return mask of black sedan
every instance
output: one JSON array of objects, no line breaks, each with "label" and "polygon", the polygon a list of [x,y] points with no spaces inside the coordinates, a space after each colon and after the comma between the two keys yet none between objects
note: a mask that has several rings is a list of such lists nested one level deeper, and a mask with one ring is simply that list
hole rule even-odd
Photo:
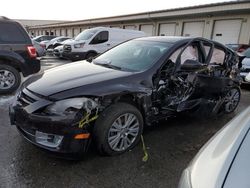
[{"label": "black sedan", "polygon": [[87,151],[90,142],[92,138],[98,150],[101,154],[112,155],[123,153],[136,145],[141,137],[144,126],[152,125],[160,120],[175,116],[179,113],[191,113],[200,116],[214,115],[233,112],[240,101],[240,78],[238,68],[240,61],[235,52],[216,42],[200,38],[168,37],[147,37],[129,41],[115,47],[92,60],[76,62],[46,71],[40,75],[36,75],[27,80],[15,97],[15,101],[10,108],[10,118],[12,122],[26,139],[37,146],[53,152],[65,154],[82,154]]}]

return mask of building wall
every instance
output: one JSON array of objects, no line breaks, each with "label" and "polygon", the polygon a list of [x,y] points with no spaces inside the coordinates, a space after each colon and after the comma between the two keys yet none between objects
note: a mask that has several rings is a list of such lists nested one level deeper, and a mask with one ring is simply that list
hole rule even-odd
[{"label": "building wall", "polygon": [[[165,33],[168,35],[172,34],[176,36],[184,36],[182,35],[191,36],[194,34],[199,35],[206,38],[211,39],[213,38],[214,30],[216,21],[223,20],[232,20],[239,19],[241,22],[241,26],[238,38],[238,43],[250,43],[250,3],[247,3],[246,6],[236,4],[235,7],[229,6],[230,5],[225,5],[229,11],[231,7],[232,7],[232,13],[228,13],[227,10],[223,11],[223,6],[205,7],[207,11],[211,12],[215,11],[217,13],[211,13],[201,14],[202,10],[198,7],[193,9],[193,11],[188,9],[180,10],[178,15],[174,15],[174,13],[166,11],[166,12],[155,13],[151,15],[131,15],[120,17],[115,17],[111,19],[106,18],[87,21],[66,22],[65,24],[57,24],[38,27],[31,27],[29,30],[30,33],[39,34],[45,34],[45,31],[59,31],[53,34],[60,35],[66,35],[71,37],[75,37],[78,34],[85,29],[100,26],[139,30],[145,30],[148,35],[162,35],[161,28],[161,24],[167,24],[164,29],[171,26],[171,31]],[[203,27],[202,31],[199,32],[195,30],[189,34],[185,33],[188,29],[192,31],[192,27],[200,27],[197,25],[202,25]],[[185,13],[186,11],[187,16],[179,16]],[[61,30],[67,30],[67,32],[58,32]],[[233,10],[237,8],[242,10]],[[248,10],[244,10],[245,6]],[[172,16],[168,16],[172,14]]]},{"label": "building wall", "polygon": [[23,25],[23,26],[27,28],[27,27],[34,26],[49,24],[51,24],[64,22],[66,21],[58,20],[31,20],[21,19],[17,19],[19,20],[15,20],[17,21]]}]

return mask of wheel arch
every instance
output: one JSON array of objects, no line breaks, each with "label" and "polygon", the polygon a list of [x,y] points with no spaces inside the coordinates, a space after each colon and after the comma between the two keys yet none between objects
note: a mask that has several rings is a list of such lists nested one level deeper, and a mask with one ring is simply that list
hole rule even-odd
[{"label": "wheel arch", "polygon": [[145,121],[145,114],[146,114],[144,109],[143,106],[141,99],[142,98],[137,97],[139,96],[135,94],[126,94],[119,96],[114,99],[114,103],[127,103],[137,108],[140,112],[142,116],[144,121]]},{"label": "wheel arch", "polygon": [[20,72],[22,72],[22,69],[20,65],[19,66],[20,62],[20,61],[16,59],[8,57],[9,56],[1,56],[0,54],[0,64],[3,64],[11,66],[18,70]]},{"label": "wheel arch", "polygon": [[86,56],[88,56],[88,54],[93,53],[97,55],[98,55],[98,52],[94,50],[90,50],[86,52]]}]

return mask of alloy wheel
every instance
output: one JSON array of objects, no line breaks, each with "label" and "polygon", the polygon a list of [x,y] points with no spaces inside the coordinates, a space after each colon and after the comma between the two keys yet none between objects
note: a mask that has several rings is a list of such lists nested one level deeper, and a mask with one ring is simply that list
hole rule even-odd
[{"label": "alloy wheel", "polygon": [[228,113],[230,113],[234,111],[238,104],[240,100],[240,93],[238,89],[234,88],[230,90],[227,94],[225,100],[225,111]]},{"label": "alloy wheel", "polygon": [[12,87],[15,83],[16,79],[14,74],[11,71],[7,70],[0,70],[0,89],[8,89]]},{"label": "alloy wheel", "polygon": [[139,133],[139,121],[137,117],[133,114],[131,113],[127,113],[118,117],[113,123],[110,129],[109,128],[108,139],[108,143],[111,149],[115,151],[123,151],[130,147],[133,144],[137,137]]}]

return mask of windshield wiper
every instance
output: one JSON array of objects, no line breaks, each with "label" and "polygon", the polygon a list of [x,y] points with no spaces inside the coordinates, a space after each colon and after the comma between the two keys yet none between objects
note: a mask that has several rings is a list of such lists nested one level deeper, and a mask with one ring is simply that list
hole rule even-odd
[{"label": "windshield wiper", "polygon": [[121,70],[122,68],[118,66],[113,65],[112,66],[111,61],[103,61],[105,60],[101,61],[93,60],[93,62],[94,64],[109,68],[117,70]]},{"label": "windshield wiper", "polygon": [[118,70],[121,70],[121,67],[116,66],[111,64],[96,64],[104,67],[115,69]]}]

